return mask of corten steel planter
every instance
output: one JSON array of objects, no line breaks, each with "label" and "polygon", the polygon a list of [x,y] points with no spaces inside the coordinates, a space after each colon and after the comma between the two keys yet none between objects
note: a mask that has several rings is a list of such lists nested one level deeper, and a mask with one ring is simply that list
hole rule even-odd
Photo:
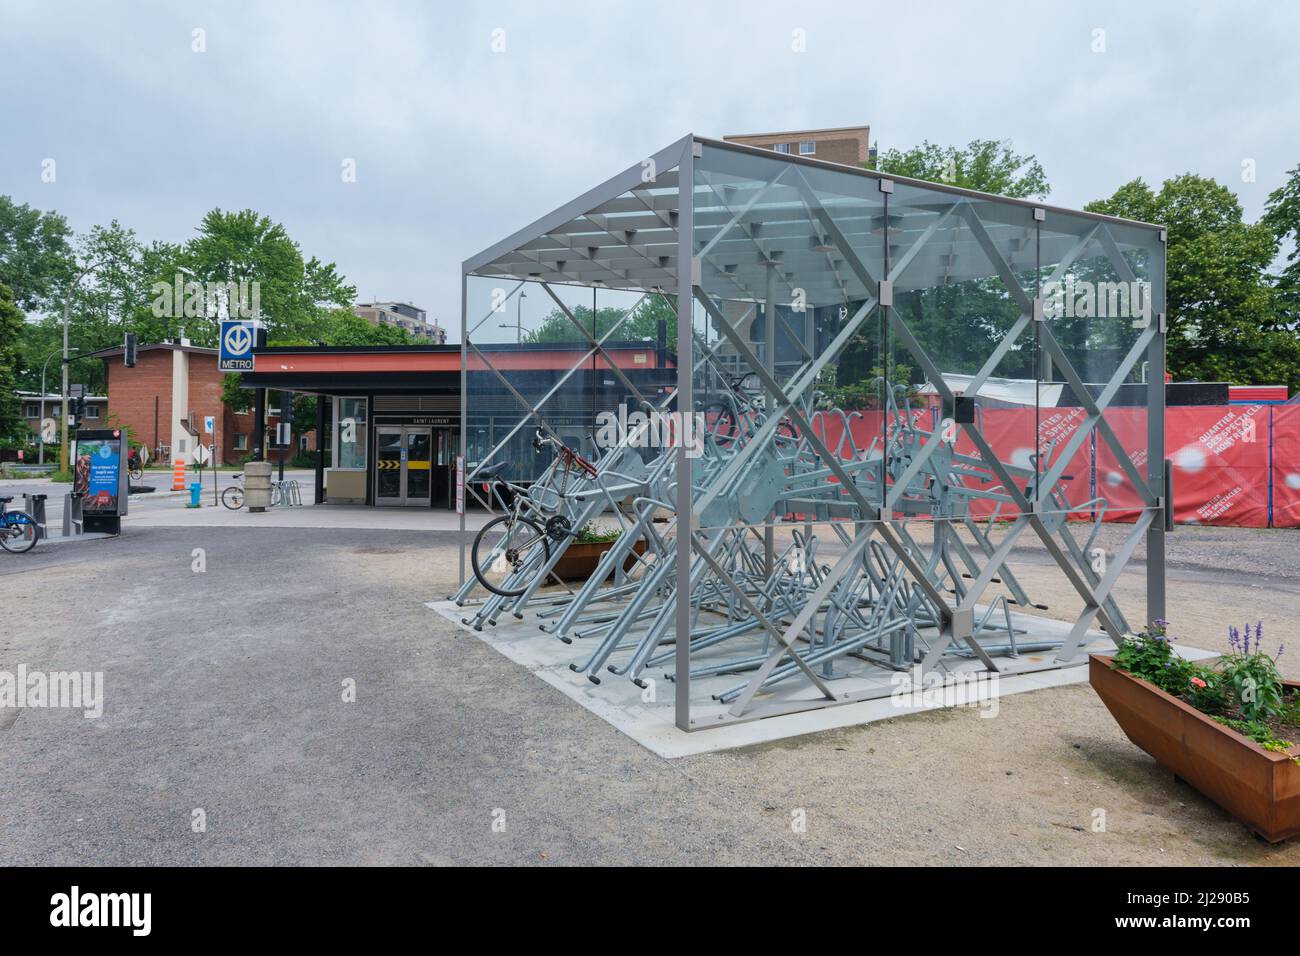
[{"label": "corten steel planter", "polygon": [[[574,542],[569,545],[553,569],[553,573],[561,579],[567,581],[586,580],[592,576],[602,555],[613,546],[615,542]],[[638,555],[645,553],[645,540],[638,540],[633,549]],[[624,571],[634,566],[635,558],[629,555],[624,564]]]},{"label": "corten steel planter", "polygon": [[[1268,842],[1277,842],[1300,835],[1300,769],[1287,754],[1269,751],[1148,682],[1125,671],[1112,669],[1112,658],[1090,654],[1089,677],[1092,687],[1130,740],[1176,776],[1182,778]],[[1300,684],[1288,680],[1285,686],[1293,688]]]}]

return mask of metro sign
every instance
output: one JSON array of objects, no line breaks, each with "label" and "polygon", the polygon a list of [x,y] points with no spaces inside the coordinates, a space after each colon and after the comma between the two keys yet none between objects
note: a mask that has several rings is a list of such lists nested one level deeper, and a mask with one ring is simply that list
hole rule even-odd
[{"label": "metro sign", "polygon": [[257,332],[255,323],[250,321],[227,320],[221,322],[219,350],[219,370],[223,372],[240,371],[253,371],[255,367],[253,351]]}]

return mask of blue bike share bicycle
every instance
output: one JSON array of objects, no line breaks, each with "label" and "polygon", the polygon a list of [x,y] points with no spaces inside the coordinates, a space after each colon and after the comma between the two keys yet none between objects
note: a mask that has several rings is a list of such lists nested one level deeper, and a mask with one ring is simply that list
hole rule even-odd
[{"label": "blue bike share bicycle", "polygon": [[12,511],[7,508],[9,502],[13,500],[12,496],[0,497],[0,548],[13,553],[23,553],[33,548],[38,538],[37,525],[29,515],[22,511]]}]

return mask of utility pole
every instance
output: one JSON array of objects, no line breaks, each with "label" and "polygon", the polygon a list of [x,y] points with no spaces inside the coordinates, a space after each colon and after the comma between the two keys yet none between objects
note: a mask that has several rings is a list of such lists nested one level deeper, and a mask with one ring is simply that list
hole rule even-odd
[{"label": "utility pole", "polygon": [[99,266],[101,262],[97,261],[86,266],[69,285],[65,298],[63,313],[62,344],[62,378],[61,401],[62,410],[61,421],[60,472],[66,474],[69,464],[69,437],[68,428],[69,406],[69,316],[71,295],[84,277]]},{"label": "utility pole", "polygon": [[44,465],[44,449],[45,445],[43,421],[45,417],[44,413],[46,409],[46,377],[49,360],[60,353],[62,349],[56,349],[47,356],[42,365],[40,411],[42,426],[39,436],[39,454],[38,463]]}]

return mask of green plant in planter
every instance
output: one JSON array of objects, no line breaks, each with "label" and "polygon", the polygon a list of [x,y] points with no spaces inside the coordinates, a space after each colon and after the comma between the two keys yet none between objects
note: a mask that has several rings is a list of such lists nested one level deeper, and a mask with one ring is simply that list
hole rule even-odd
[{"label": "green plant in planter", "polygon": [[1212,716],[1220,715],[1231,706],[1232,700],[1230,687],[1220,673],[1209,667],[1201,665],[1192,665],[1194,671],[1189,680],[1189,688],[1183,698],[1197,710]]},{"label": "green plant in planter", "polygon": [[1129,672],[1176,696],[1181,696],[1191,690],[1194,665],[1173,652],[1172,639],[1168,634],[1168,621],[1156,620],[1138,634],[1122,640],[1114,656],[1112,666]]},{"label": "green plant in planter", "polygon": [[[1216,721],[1251,739],[1267,750],[1274,752],[1284,752],[1294,746],[1292,742],[1278,738],[1267,725],[1256,721],[1233,719],[1222,717],[1214,717]],[[1300,764],[1300,757],[1295,761]]]},{"label": "green plant in planter", "polygon": [[621,536],[622,531],[616,528],[610,529],[599,529],[593,523],[589,522],[580,529],[575,540],[578,543],[605,543],[612,542]]},{"label": "green plant in planter", "polygon": [[[1229,683],[1242,713],[1248,721],[1257,721],[1277,716],[1281,711],[1283,700],[1283,684],[1274,659],[1262,650],[1262,621],[1255,626],[1253,650],[1251,627],[1247,624],[1242,632],[1229,626],[1230,653],[1223,658],[1221,672],[1224,680]],[[1284,649],[1279,645],[1278,658]]]},{"label": "green plant in planter", "polygon": [[1279,737],[1266,721],[1277,718],[1288,724],[1300,726],[1300,695],[1285,696],[1283,683],[1275,662],[1284,650],[1280,645],[1275,658],[1262,650],[1262,622],[1241,629],[1229,626],[1230,653],[1223,656],[1217,668],[1186,661],[1174,653],[1166,622],[1157,620],[1139,634],[1123,639],[1114,656],[1112,666],[1126,671],[1181,699],[1222,724],[1273,752],[1285,752],[1295,745]]}]

